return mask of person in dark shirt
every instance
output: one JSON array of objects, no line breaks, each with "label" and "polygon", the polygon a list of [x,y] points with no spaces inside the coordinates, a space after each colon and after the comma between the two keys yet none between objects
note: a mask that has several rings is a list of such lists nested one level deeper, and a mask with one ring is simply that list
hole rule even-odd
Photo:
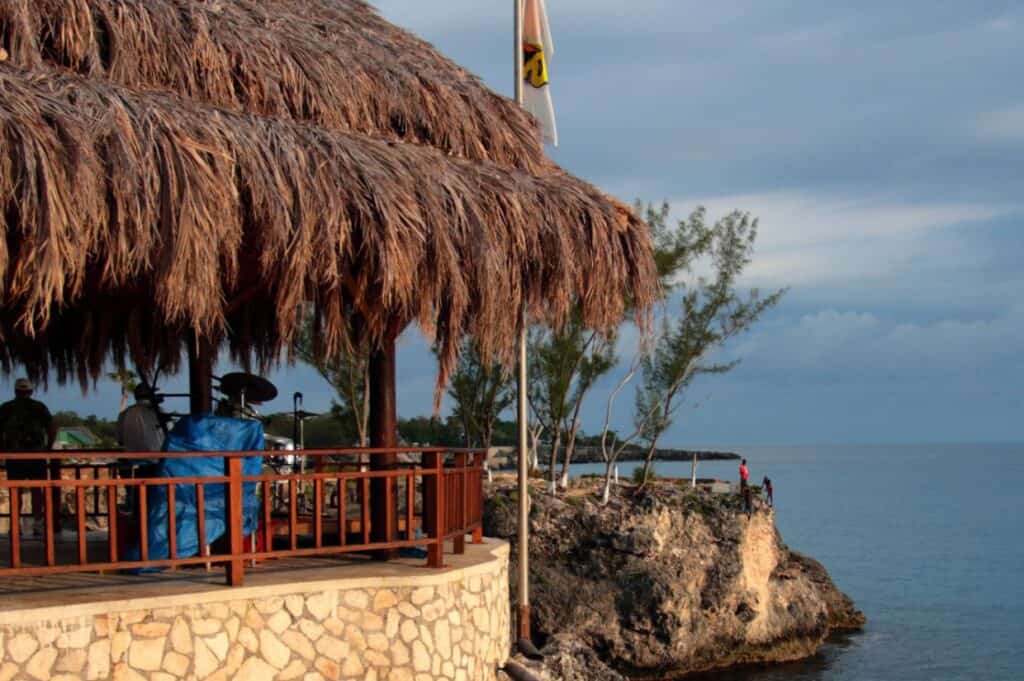
[{"label": "person in dark shirt", "polygon": [[762,485],[767,502],[770,507],[773,507],[773,492],[772,481],[766,476],[762,480]]},{"label": "person in dark shirt", "polygon": [[[57,433],[50,412],[42,402],[32,399],[34,387],[27,378],[19,378],[15,384],[15,398],[0,405],[0,451],[11,453],[37,452],[50,451]],[[7,477],[11,480],[47,480],[47,460],[41,460],[7,461]],[[36,534],[41,533],[44,521],[43,512],[43,488],[33,488],[31,492],[32,514],[35,518],[34,529]],[[60,524],[55,517],[55,526]]]}]

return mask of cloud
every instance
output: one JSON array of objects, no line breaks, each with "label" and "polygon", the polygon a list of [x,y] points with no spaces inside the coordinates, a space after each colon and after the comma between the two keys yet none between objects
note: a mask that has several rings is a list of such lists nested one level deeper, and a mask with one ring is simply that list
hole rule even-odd
[{"label": "cloud", "polygon": [[971,320],[948,318],[931,322],[887,321],[868,311],[844,311],[827,309],[804,315],[794,322],[780,321],[760,327],[731,350],[735,356],[742,358],[754,374],[786,372],[801,380],[827,379],[858,383],[877,381],[880,376],[932,376],[941,381],[953,381],[958,374],[1005,369],[1011,371],[1024,368],[1017,359],[1017,350],[1024,342],[1024,306],[1017,305],[992,318]]},{"label": "cloud", "polygon": [[993,142],[1024,142],[1024,102],[1017,105],[994,111],[986,112],[979,116],[975,125],[975,131],[982,140]]},{"label": "cloud", "polygon": [[755,257],[748,271],[748,280],[752,285],[806,287],[824,283],[864,284],[885,279],[892,274],[906,272],[910,262],[918,258],[936,234],[952,227],[981,223],[1015,212],[1013,206],[1000,204],[932,202],[910,203],[886,198],[839,197],[798,191],[706,197],[671,201],[675,215],[684,215],[698,205],[706,206],[710,218],[717,219],[733,210],[747,211],[759,219],[759,234]]},{"label": "cloud", "polygon": [[1019,23],[1016,19],[1010,16],[1001,16],[990,20],[985,23],[986,28],[993,33],[1004,34],[1014,33],[1018,28]]}]

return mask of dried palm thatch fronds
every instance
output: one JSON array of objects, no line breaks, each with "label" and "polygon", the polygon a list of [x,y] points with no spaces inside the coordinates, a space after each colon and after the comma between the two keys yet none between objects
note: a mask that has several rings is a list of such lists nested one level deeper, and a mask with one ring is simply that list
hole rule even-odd
[{"label": "dried palm thatch fronds", "polygon": [[540,176],[494,164],[457,159],[430,147],[385,141],[277,118],[238,114],[169,93],[135,91],[98,80],[45,70],[27,71],[0,63],[0,207],[6,238],[0,241],[0,363],[24,362],[37,376],[55,368],[59,379],[99,377],[107,358],[129,355],[142,364],[177,365],[183,332],[190,330],[217,343],[227,341],[238,359],[272,363],[291,347],[300,305],[313,304],[323,354],[336,352],[353,336],[378,340],[417,320],[442,346],[441,384],[455,360],[462,335],[474,334],[484,353],[512,357],[519,305],[526,301],[537,316],[558,323],[578,303],[588,324],[604,328],[619,322],[627,296],[642,308],[655,300],[657,284],[646,226],[593,187],[549,165]]},{"label": "dried palm thatch fronds", "polygon": [[0,47],[6,46],[12,63],[31,69],[45,66],[73,71],[91,79],[104,79],[132,89],[170,89],[186,97],[236,111],[309,121],[325,128],[359,132],[429,145],[458,156],[536,171],[543,166],[543,152],[534,121],[511,102],[488,90],[474,77],[416,37],[384,21],[364,0],[0,0]]}]

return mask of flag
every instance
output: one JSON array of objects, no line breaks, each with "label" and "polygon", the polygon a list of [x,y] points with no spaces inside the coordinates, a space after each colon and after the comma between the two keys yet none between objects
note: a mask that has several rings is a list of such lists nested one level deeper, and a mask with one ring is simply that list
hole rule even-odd
[{"label": "flag", "polygon": [[554,51],[546,11],[545,0],[525,0],[524,5],[523,32],[523,83],[524,108],[536,117],[540,124],[544,142],[556,146],[558,141],[554,109],[550,91],[548,65]]}]

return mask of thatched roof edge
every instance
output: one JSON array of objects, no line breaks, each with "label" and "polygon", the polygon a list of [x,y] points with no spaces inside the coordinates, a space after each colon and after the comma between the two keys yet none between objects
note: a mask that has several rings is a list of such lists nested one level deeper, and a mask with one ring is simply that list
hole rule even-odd
[{"label": "thatched roof edge", "polygon": [[525,300],[536,317],[558,324],[579,303],[588,324],[603,328],[619,323],[627,298],[644,307],[655,300],[657,284],[646,226],[592,186],[552,167],[541,177],[497,165],[462,160],[423,146],[388,142],[280,119],[236,114],[166,93],[141,92],[50,71],[28,71],[0,64],[0,205],[7,239],[0,241],[0,331],[5,341],[0,361],[26,363],[37,375],[55,368],[60,381],[76,375],[83,383],[100,375],[109,356],[176,365],[182,333],[190,329],[207,338],[228,341],[237,357],[272,364],[293,344],[300,307],[313,304],[324,354],[336,353],[354,333],[375,340],[415,320],[442,346],[441,383],[454,363],[462,335],[474,334],[485,353],[511,359],[518,322],[516,311]]}]

